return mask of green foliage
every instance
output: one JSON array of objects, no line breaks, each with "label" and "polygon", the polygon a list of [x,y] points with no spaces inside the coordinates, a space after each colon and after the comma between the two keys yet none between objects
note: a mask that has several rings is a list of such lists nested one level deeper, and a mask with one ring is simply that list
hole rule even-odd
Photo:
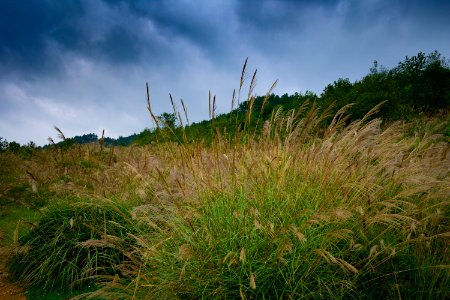
[{"label": "green foliage", "polygon": [[[216,299],[236,299],[244,296],[256,299],[295,299],[302,298],[353,299],[394,298],[400,293],[402,297],[419,299],[444,298],[450,292],[446,284],[450,279],[446,268],[449,262],[442,254],[447,244],[442,238],[432,238],[428,249],[421,244],[420,239],[414,239],[409,243],[404,242],[403,232],[388,224],[377,224],[370,228],[365,228],[363,221],[356,210],[334,214],[331,206],[321,207],[319,203],[330,201],[329,197],[338,202],[351,200],[338,192],[330,189],[329,194],[324,193],[320,185],[307,181],[295,197],[278,198],[271,188],[260,198],[246,198],[244,194],[230,195],[217,195],[198,209],[194,218],[186,218],[189,212],[172,221],[169,235],[160,238],[166,241],[160,250],[153,255],[148,263],[146,278],[152,278],[149,285],[156,286],[154,297],[166,299],[172,298],[193,299],[203,298]],[[289,195],[294,195],[298,184],[293,182],[285,192]],[[323,223],[319,216],[332,219]]]},{"label": "green foliage", "polygon": [[[99,287],[92,285],[85,288],[76,290],[58,290],[47,292],[42,290],[37,287],[34,287],[27,290],[27,299],[38,300],[51,300],[72,299],[86,293],[95,291]],[[103,298],[91,298],[89,299],[96,300]]]},{"label": "green foliage", "polygon": [[[317,102],[324,110],[334,103],[334,109],[332,115],[345,105],[354,104],[347,112],[351,115],[349,121],[360,119],[372,108],[382,102],[387,101],[377,116],[382,117],[385,121],[406,120],[410,121],[422,113],[433,114],[450,106],[450,72],[449,61],[435,51],[427,55],[421,52],[415,56],[407,57],[395,67],[389,70],[382,66],[376,61],[370,69],[370,73],[360,80],[353,83],[347,78],[341,78],[326,86],[319,97],[312,92],[277,95],[271,94],[267,97],[261,96],[255,98],[252,107],[252,114],[246,129],[252,133],[260,132],[263,122],[269,119],[273,112],[280,108],[285,111],[300,107],[306,101]],[[127,146],[133,143],[139,145],[153,144],[167,141],[181,143],[196,141],[205,141],[209,143],[218,132],[230,138],[238,131],[244,128],[246,114],[249,107],[249,100],[245,100],[229,113],[215,116],[213,120],[206,120],[181,127],[177,114],[165,112],[155,117],[158,124],[157,128],[145,129],[141,133],[115,139],[106,137],[104,141],[106,146]],[[67,139],[57,144],[63,148],[75,144],[91,143],[99,141],[97,135],[92,133]]]},{"label": "green foliage", "polygon": [[37,148],[36,144],[32,141],[25,145],[21,145],[18,143],[14,141],[8,143],[6,140],[2,140],[2,138],[0,138],[0,152],[3,152],[7,150],[24,158],[30,158],[33,154],[34,152]]},{"label": "green foliage", "polygon": [[[16,183],[16,185],[10,188],[5,192],[0,195],[0,207],[10,207],[19,205],[25,208],[38,210],[40,208],[44,207],[48,202],[52,194],[45,188],[40,188],[38,192],[33,192],[29,184],[22,184]],[[7,210],[6,208],[3,209]]]},{"label": "green foliage", "polygon": [[136,138],[137,136],[137,134],[132,134],[132,135],[124,137],[122,136],[120,136],[116,139],[111,138],[107,137],[105,139],[105,145],[108,146],[128,146],[132,144]]},{"label": "green foliage", "polygon": [[411,119],[422,113],[432,114],[450,106],[450,70],[448,61],[436,51],[427,55],[421,52],[414,57],[407,57],[394,68],[390,70],[378,66],[378,62],[375,61],[370,73],[361,80],[352,83],[347,79],[340,79],[332,84],[327,86],[321,96],[321,102],[326,103],[337,102],[336,111],[345,104],[356,103],[349,112],[353,119],[359,119],[374,106],[383,101],[388,101],[381,111],[380,116],[387,120]]},{"label": "green foliage", "polygon": [[[75,136],[71,138],[67,138],[64,140],[56,143],[57,146],[65,149],[73,145],[78,144],[80,145],[85,144],[94,143],[98,143],[100,140],[96,134],[90,133],[91,134],[86,134],[79,136]],[[128,146],[134,141],[138,134],[133,134],[126,137],[120,136],[117,138],[104,137],[104,142],[105,146]],[[47,147],[49,146],[44,146]]]},{"label": "green foliage", "polygon": [[176,128],[177,124],[177,116],[173,113],[169,113],[165,112],[158,116],[156,116],[156,118],[160,126],[163,128],[174,130]]},{"label": "green foliage", "polygon": [[74,143],[79,144],[84,144],[89,143],[98,142],[98,138],[97,134],[91,133],[89,134],[85,134],[81,136],[76,136],[72,138],[74,142]]},{"label": "green foliage", "polygon": [[18,153],[20,151],[21,147],[22,146],[18,143],[14,141],[13,141],[8,144],[8,150],[14,153]]},{"label": "green foliage", "polygon": [[20,245],[25,249],[14,256],[11,262],[12,275],[15,279],[24,281],[32,286],[37,287],[47,292],[54,290],[72,288],[82,288],[91,283],[98,276],[121,274],[114,266],[127,259],[120,249],[130,247],[133,241],[127,235],[134,232],[134,228],[124,208],[120,208],[117,204],[111,202],[76,199],[66,199],[52,204],[44,214],[36,226],[27,234],[20,239]]},{"label": "green foliage", "polygon": [[7,246],[11,245],[14,241],[14,237],[17,228],[17,234],[20,236],[25,234],[29,231],[31,222],[36,221],[39,217],[39,213],[35,210],[27,207],[16,205],[5,205],[5,204],[0,197],[0,229],[4,234],[0,242],[0,246]]},{"label": "green foliage", "polygon": [[[167,243],[160,256],[155,257],[154,274],[158,279],[157,285],[163,288],[159,297],[169,296],[187,299],[192,299],[205,297],[222,299],[248,297],[257,299],[264,298],[271,299],[308,297],[343,298],[343,287],[352,288],[349,274],[344,270],[335,269],[320,257],[318,250],[331,246],[331,241],[325,238],[332,228],[321,228],[317,226],[303,230],[312,212],[302,211],[303,203],[311,199],[307,196],[296,203],[286,203],[280,199],[272,198],[268,195],[267,200],[262,205],[240,196],[233,198],[218,196],[201,210],[199,217],[187,223],[181,220],[175,223],[174,231],[176,243]],[[296,206],[298,214],[292,214],[296,211],[292,205]]]}]

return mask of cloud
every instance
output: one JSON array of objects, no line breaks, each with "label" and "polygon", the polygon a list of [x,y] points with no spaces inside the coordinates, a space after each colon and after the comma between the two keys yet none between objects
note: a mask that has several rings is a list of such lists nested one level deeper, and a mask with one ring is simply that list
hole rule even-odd
[{"label": "cloud", "polygon": [[33,101],[37,108],[49,117],[57,121],[72,121],[78,118],[83,112],[74,108],[74,107],[63,103],[59,103],[51,99],[35,98],[31,97]]},{"label": "cloud", "polygon": [[319,93],[325,85],[340,77],[356,80],[365,75],[375,59],[387,67],[392,67],[406,55],[414,55],[421,51],[430,52],[437,49],[446,57],[450,57],[450,40],[446,38],[450,29],[450,22],[447,16],[450,4],[444,1],[356,0],[299,1],[289,0],[225,0],[217,1],[161,0],[153,1],[135,0],[28,0],[26,6],[18,0],[3,0],[0,5],[0,136],[25,143],[32,139],[42,145],[53,132],[53,125],[60,127],[68,135],[94,132],[100,135],[103,128],[110,136],[129,135],[151,125],[145,106],[145,82],[149,80],[155,113],[172,110],[167,96],[171,92],[175,100],[183,99],[187,105],[191,121],[199,121],[208,117],[208,89],[217,95],[219,112],[228,112],[233,88],[237,88],[243,61],[249,56],[249,73],[258,67],[257,94],[263,95],[275,79],[280,79],[275,93],[291,93],[309,90]]},{"label": "cloud", "polygon": [[179,61],[179,53],[183,51],[182,44],[192,44],[205,54],[219,56],[226,48],[222,41],[232,37],[232,32],[223,29],[232,28],[231,6],[227,2],[211,4],[210,0],[202,3],[183,1],[109,1],[93,0],[71,1],[46,1],[30,0],[26,9],[21,2],[7,0],[0,11],[0,45],[0,59],[3,70],[27,73],[32,71],[36,74],[62,71],[59,67],[62,62],[54,58],[53,52],[54,48],[113,64],[131,64],[149,60],[156,63],[166,60]]},{"label": "cloud", "polygon": [[[0,116],[0,136],[23,143],[33,140],[41,145],[46,143],[47,137],[53,135],[53,125],[57,126],[68,136],[79,135],[92,132],[99,134],[105,129],[108,136],[117,137],[130,135],[152,125],[146,109],[145,82],[150,81],[152,102],[156,114],[172,110],[168,96],[171,92],[176,102],[183,98],[188,107],[191,122],[201,120],[207,113],[208,84],[216,94],[226,94],[226,102],[231,96],[230,75],[214,70],[215,66],[204,60],[196,50],[185,45],[185,54],[189,57],[188,61],[178,66],[157,67],[150,64],[125,65],[119,64],[113,65],[74,53],[56,50],[54,55],[64,57],[60,66],[63,76],[43,76],[38,80],[23,81],[22,77],[17,77],[12,80],[2,80],[0,86]],[[47,124],[46,130],[37,130],[43,124]],[[41,125],[38,127],[30,126],[34,123]],[[34,135],[29,133],[35,131]]]}]

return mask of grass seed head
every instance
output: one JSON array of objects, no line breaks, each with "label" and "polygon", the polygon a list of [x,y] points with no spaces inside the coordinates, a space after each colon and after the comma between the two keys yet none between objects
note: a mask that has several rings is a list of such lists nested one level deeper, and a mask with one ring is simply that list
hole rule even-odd
[{"label": "grass seed head", "polygon": [[187,244],[184,244],[180,246],[178,252],[178,256],[180,260],[188,261],[192,259],[195,255],[195,253],[191,245]]},{"label": "grass seed head", "polygon": [[239,260],[243,263],[245,263],[246,257],[246,251],[244,247],[242,247],[240,253]]},{"label": "grass seed head", "polygon": [[250,286],[253,290],[257,290],[256,289],[255,277],[253,273],[251,273],[250,278]]}]

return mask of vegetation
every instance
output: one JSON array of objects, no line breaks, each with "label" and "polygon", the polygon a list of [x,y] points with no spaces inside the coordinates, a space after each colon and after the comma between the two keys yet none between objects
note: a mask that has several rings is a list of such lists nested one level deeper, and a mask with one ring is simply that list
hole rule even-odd
[{"label": "vegetation", "polygon": [[336,100],[339,107],[351,103],[356,103],[350,111],[353,117],[357,119],[362,117],[370,108],[379,103],[387,100],[386,104],[381,111],[380,116],[388,120],[411,120],[422,113],[430,114],[449,107],[450,103],[450,66],[448,61],[436,51],[427,55],[421,52],[411,58],[407,57],[394,68],[389,70],[381,66],[375,61],[370,73],[361,80],[352,84],[348,79],[339,79],[325,88],[321,98],[326,104]]},{"label": "vegetation", "polygon": [[[440,299],[450,298],[449,224],[450,148],[447,132],[449,124],[448,103],[440,100],[421,106],[420,96],[416,105],[407,109],[411,121],[395,118],[407,104],[378,103],[369,108],[370,101],[350,105],[336,98],[336,106],[328,106],[331,87],[319,98],[312,94],[277,97],[270,92],[264,97],[253,97],[254,78],[251,80],[247,99],[229,114],[216,116],[214,96],[210,100],[210,121],[190,125],[186,114],[176,111],[155,117],[148,97],[148,110],[157,127],[138,135],[135,141],[143,146],[109,147],[101,140],[90,144],[61,146],[57,142],[44,149],[35,149],[32,156],[24,156],[6,149],[0,156],[2,163],[0,199],[5,206],[24,206],[42,216],[36,223],[19,223],[11,239],[18,249],[11,262],[11,273],[35,289],[40,286],[50,293],[56,289],[78,289],[95,284],[95,289],[74,298],[114,299],[283,298],[369,299],[373,298]],[[351,93],[363,85],[364,80],[346,86]],[[244,64],[238,94],[243,90],[246,68]],[[67,140],[61,130],[57,130],[63,142]],[[343,87],[333,89],[336,96]]]},{"label": "vegetation", "polygon": [[[420,52],[416,56],[407,57],[392,69],[387,69],[375,61],[368,74],[361,79],[352,83],[348,78],[341,78],[326,86],[320,96],[312,92],[277,95],[272,93],[273,86],[267,95],[257,97],[249,93],[247,99],[241,102],[233,97],[232,109],[230,113],[215,116],[215,98],[210,99],[210,119],[190,124],[188,118],[185,125],[179,122],[181,115],[185,115],[184,104],[180,117],[176,111],[171,113],[165,112],[155,117],[160,126],[151,129],[146,128],[141,133],[115,139],[103,136],[99,138],[96,134],[92,133],[65,139],[56,144],[61,147],[77,144],[100,142],[107,146],[128,146],[133,144],[144,145],[166,141],[179,142],[183,141],[183,134],[179,126],[186,126],[186,133],[190,140],[211,140],[218,127],[222,132],[225,127],[231,135],[244,125],[247,112],[251,108],[252,112],[248,126],[253,127],[259,132],[261,123],[269,119],[272,113],[281,107],[283,111],[288,111],[299,107],[306,102],[315,102],[323,109],[333,106],[331,117],[341,108],[351,104],[347,111],[348,117],[348,122],[360,119],[372,108],[379,103],[386,101],[377,116],[388,122],[400,120],[411,121],[422,115],[434,115],[449,108],[450,102],[450,61],[442,56],[438,51],[427,54]],[[9,143],[0,137],[0,151],[10,150],[17,153],[21,148],[20,144],[13,142]],[[35,144],[31,142],[23,147],[23,152],[30,152],[29,148],[36,148]]]},{"label": "vegetation", "polygon": [[[191,124],[186,129],[186,133],[191,140],[211,140],[217,129],[222,131],[226,128],[231,137],[237,129],[242,129],[246,120],[249,126],[260,132],[262,123],[268,120],[272,114],[280,108],[285,112],[299,107],[307,102],[315,102],[323,109],[333,106],[330,116],[334,115],[338,110],[347,105],[353,105],[347,109],[348,119],[347,123],[360,119],[368,113],[370,109],[382,102],[386,101],[377,116],[388,122],[400,120],[411,121],[423,115],[434,115],[450,107],[450,63],[436,51],[426,55],[421,52],[412,57],[407,57],[395,67],[389,70],[380,65],[375,61],[370,73],[360,80],[353,83],[348,79],[341,78],[326,86],[322,94],[318,96],[312,92],[279,95],[272,94],[272,88],[266,96],[252,97],[250,92],[246,101],[239,103],[239,99],[233,99],[233,105],[236,101],[238,106],[229,113],[215,116],[210,108],[210,120]],[[157,117],[162,125],[170,118],[171,134],[165,135],[165,140],[179,142],[183,140],[181,130],[177,130],[177,112],[172,113],[165,113]],[[158,142],[161,138],[160,127],[152,130],[147,129],[136,136],[133,142],[140,145]],[[250,108],[252,112],[249,120],[245,119]],[[210,107],[214,107],[214,99],[210,99]],[[327,121],[331,121],[331,117]]]},{"label": "vegetation", "polygon": [[67,199],[50,206],[38,223],[25,235],[20,238],[19,243],[28,247],[16,255],[11,263],[12,276],[17,279],[39,287],[45,291],[67,288],[68,282],[70,288],[77,287],[84,287],[97,277],[106,275],[123,274],[115,267],[126,260],[125,251],[120,251],[120,247],[128,248],[135,241],[127,235],[135,233],[134,226],[130,225],[131,219],[121,210],[117,204],[113,205],[105,201],[92,201],[80,199]]}]

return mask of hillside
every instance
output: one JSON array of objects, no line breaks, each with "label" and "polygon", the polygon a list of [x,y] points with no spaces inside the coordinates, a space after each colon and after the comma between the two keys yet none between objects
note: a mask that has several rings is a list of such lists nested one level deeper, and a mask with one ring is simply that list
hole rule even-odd
[{"label": "hillside", "polygon": [[[395,67],[389,70],[381,66],[375,61],[369,73],[360,80],[352,83],[347,79],[341,78],[326,86],[322,94],[318,96],[312,92],[277,95],[270,92],[264,96],[252,97],[242,102],[233,110],[229,113],[214,116],[214,112],[211,113],[210,120],[199,122],[185,127],[185,131],[191,139],[211,139],[211,132],[226,130],[229,134],[235,132],[236,128],[244,126],[246,115],[251,107],[252,114],[246,126],[253,127],[259,131],[263,122],[269,119],[274,112],[280,109],[285,112],[300,107],[307,102],[314,103],[323,111],[329,109],[330,116],[335,114],[343,107],[351,105],[347,110],[348,122],[360,119],[375,106],[382,102],[386,102],[381,108],[377,116],[381,118],[386,122],[391,122],[399,120],[410,121],[422,115],[434,115],[440,112],[445,114],[450,106],[450,63],[436,51],[427,55],[421,52],[412,57],[407,57]],[[177,112],[161,114],[158,121],[163,128],[167,125],[176,134],[169,137],[173,141],[181,141],[181,130],[175,129],[181,124]],[[157,141],[158,129],[145,129],[132,140],[135,144],[143,145]],[[332,118],[327,118],[324,123],[330,122]],[[447,135],[450,135],[450,128],[447,128]]]},{"label": "hillside", "polygon": [[[5,233],[1,244],[12,249],[8,264],[9,279],[37,299],[65,298],[84,299],[229,299],[296,299],[303,298],[352,299],[443,299],[450,298],[450,259],[448,252],[450,225],[450,163],[449,64],[436,53],[426,55],[420,53],[389,71],[375,64],[368,76],[354,83],[341,79],[326,87],[320,97],[311,93],[278,96],[269,91],[265,97],[252,96],[253,78],[246,101],[235,100],[236,108],[227,114],[216,115],[214,98],[210,99],[210,120],[188,125],[187,116],[176,111],[155,116],[149,99],[148,109],[156,127],[124,139],[121,146],[110,144],[107,138],[90,134],[69,139],[56,127],[61,141],[43,148],[4,142],[0,153],[0,232]],[[241,89],[247,72],[244,66],[241,77]]]}]

